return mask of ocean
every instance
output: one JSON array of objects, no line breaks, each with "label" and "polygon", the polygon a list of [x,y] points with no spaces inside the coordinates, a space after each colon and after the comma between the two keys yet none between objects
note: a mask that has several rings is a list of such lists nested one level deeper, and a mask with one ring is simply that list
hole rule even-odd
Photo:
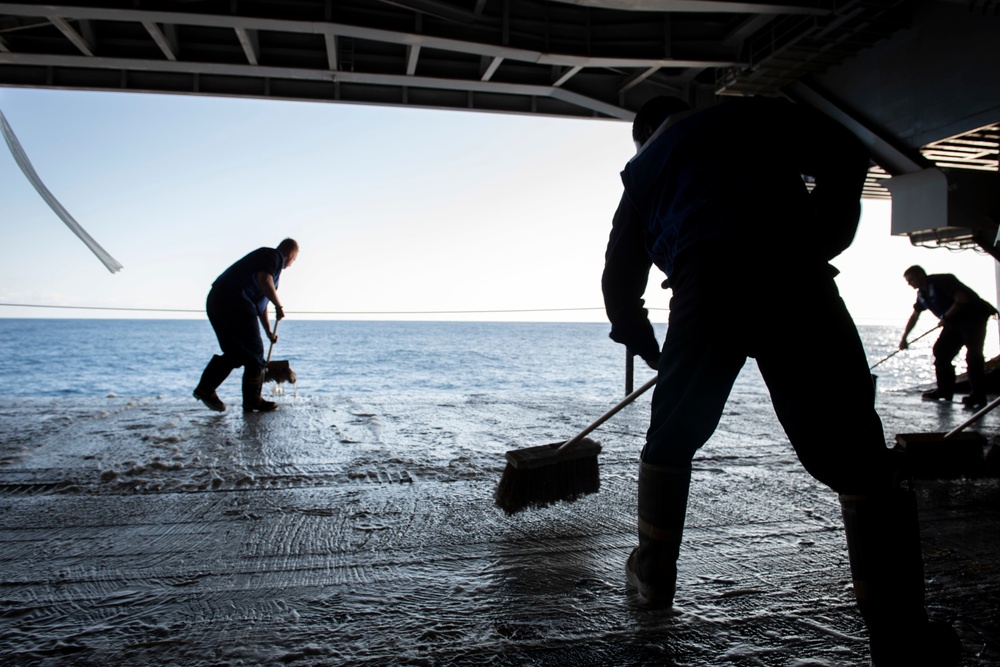
[{"label": "ocean", "polygon": [[[526,394],[549,393],[587,397],[618,396],[624,385],[624,349],[609,339],[607,323],[347,321],[297,320],[289,316],[281,324],[272,358],[289,360],[299,379],[294,389],[296,395],[437,394]],[[0,319],[0,394],[7,396],[71,397],[90,396],[189,396],[210,356],[219,350],[208,320],[12,319]],[[930,352],[934,336],[929,336],[907,351],[896,354],[875,369],[880,392],[922,387],[934,383]],[[900,327],[863,325],[859,329],[871,365],[896,351]],[[746,365],[734,391],[765,392],[754,362]],[[809,380],[822,381],[823,349],[816,349],[814,359],[803,359],[803,372]],[[649,374],[640,359],[636,365],[636,386]],[[238,393],[238,373],[230,377],[228,393]],[[665,325],[654,327],[662,342]]]}]

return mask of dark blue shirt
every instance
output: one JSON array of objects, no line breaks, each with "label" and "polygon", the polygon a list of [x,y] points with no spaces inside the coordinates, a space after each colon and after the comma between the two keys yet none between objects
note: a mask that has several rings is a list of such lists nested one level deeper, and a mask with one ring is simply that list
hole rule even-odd
[{"label": "dark blue shirt", "polygon": [[[629,212],[644,227],[646,248],[653,263],[670,276],[678,256],[701,244],[738,243],[749,238],[762,245],[787,244],[794,238],[795,253],[829,260],[849,245],[856,230],[860,190],[867,168],[867,151],[846,130],[825,117],[786,101],[766,98],[747,98],[724,103],[681,119],[650,141],[623,169],[622,179]],[[811,197],[801,175],[814,175],[817,185]]]},{"label": "dark blue shirt", "polygon": [[267,307],[268,299],[261,290],[256,276],[262,272],[266,273],[272,276],[276,289],[278,286],[280,274],[284,265],[284,259],[280,252],[273,248],[262,247],[249,253],[225,270],[213,283],[213,287],[220,287],[238,294],[254,306],[258,314],[262,314]]},{"label": "dark blue shirt", "polygon": [[927,309],[939,318],[943,318],[955,301],[954,296],[957,291],[962,291],[969,297],[969,303],[963,314],[987,315],[992,312],[993,308],[972,290],[961,282],[952,274],[932,274],[927,276],[927,282],[924,288],[918,290],[914,310],[919,313]]},{"label": "dark blue shirt", "polygon": [[[864,146],[841,125],[807,107],[776,99],[743,97],[666,123],[622,170],[623,194],[613,220],[601,283],[608,317],[612,325],[611,338],[648,359],[658,350],[642,299],[652,263],[674,280],[684,272],[685,257],[690,271],[699,264],[690,257],[721,250],[744,249],[749,256],[766,255],[783,260],[791,277],[796,273],[791,264],[810,270],[829,269],[826,263],[850,245],[857,227],[861,194],[870,159]],[[812,176],[815,186],[809,191],[802,174]]]}]

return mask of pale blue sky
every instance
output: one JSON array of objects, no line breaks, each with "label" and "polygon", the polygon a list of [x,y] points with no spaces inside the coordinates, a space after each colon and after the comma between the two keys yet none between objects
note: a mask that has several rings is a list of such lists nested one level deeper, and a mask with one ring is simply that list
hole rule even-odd
[{"label": "pale blue sky", "polygon": [[[210,282],[230,263],[252,249],[292,235],[303,247],[298,263],[282,276],[280,293],[290,317],[319,318],[302,311],[348,313],[337,318],[604,321],[602,310],[568,312],[404,315],[398,312],[599,308],[604,247],[620,191],[618,173],[633,151],[627,123],[333,104],[1,88],[0,105],[44,183],[83,227],[126,268],[112,276],[47,206],[20,171],[4,144],[0,144],[0,224],[7,253],[0,303],[192,309],[181,317],[199,317]],[[837,283],[858,322],[904,324],[914,297],[900,275],[909,264],[922,263],[929,272],[952,272],[992,302],[996,297],[993,259],[977,253],[919,249],[889,234],[889,204],[866,201],[859,234],[852,248],[834,262],[843,272]],[[164,313],[31,309],[0,306],[0,317],[171,317]],[[661,277],[655,269],[647,305],[666,309],[669,293],[658,288]],[[757,295],[763,307],[784,307],[778,295]],[[934,326],[928,315],[917,331]],[[654,311],[654,321],[665,321],[665,312]]]}]

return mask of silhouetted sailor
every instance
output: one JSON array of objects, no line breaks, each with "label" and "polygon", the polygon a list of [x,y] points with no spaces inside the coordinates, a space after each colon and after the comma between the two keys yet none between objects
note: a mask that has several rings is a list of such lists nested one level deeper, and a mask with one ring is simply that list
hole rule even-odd
[{"label": "silhouetted sailor", "polygon": [[223,354],[213,356],[203,373],[193,395],[212,410],[223,411],[227,408],[215,391],[235,368],[243,366],[242,395],[244,412],[275,410],[276,403],[262,399],[261,393],[266,367],[259,325],[263,326],[265,333],[273,343],[277,340],[269,321],[267,305],[271,301],[275,307],[276,323],[284,317],[284,311],[276,293],[282,270],[291,266],[297,258],[299,250],[297,242],[286,238],[275,248],[259,248],[246,255],[223,272],[214,282],[207,298],[206,310]]},{"label": "silhouetted sailor", "polygon": [[[827,262],[851,245],[859,219],[861,193],[869,164],[867,149],[845,128],[813,110],[779,99],[741,98],[694,113],[675,98],[650,99],[639,111],[632,126],[637,152],[621,173],[624,191],[613,221],[602,284],[613,339],[641,356],[658,374],[638,476],[638,545],[626,560],[626,580],[648,604],[671,605],[674,597],[693,457],[715,431],[735,379],[748,357],[754,358],[768,387],[775,412],[806,471],[840,494],[857,601],[869,630],[872,659],[876,666],[953,665],[957,660],[957,640],[950,626],[929,623],[924,609],[922,565],[913,491],[900,485],[874,404],[874,390],[860,337],[833,281],[838,271]],[[665,343],[660,351],[642,300],[652,263],[667,274],[672,294]],[[823,359],[824,376],[811,383],[801,367],[818,357]],[[812,176],[814,187],[809,191],[802,175]]]},{"label": "silhouetted sailor", "polygon": [[924,399],[952,401],[955,389],[956,377],[953,361],[962,347],[966,346],[966,357],[970,394],[962,399],[963,404],[972,410],[986,406],[984,348],[987,323],[990,317],[997,314],[996,309],[951,274],[928,274],[920,265],[907,268],[903,275],[907,283],[917,290],[917,298],[903,332],[898,349],[908,349],[907,337],[916,324],[922,312],[928,310],[938,318],[942,330],[933,347],[934,364],[937,384],[936,388],[923,394]]}]

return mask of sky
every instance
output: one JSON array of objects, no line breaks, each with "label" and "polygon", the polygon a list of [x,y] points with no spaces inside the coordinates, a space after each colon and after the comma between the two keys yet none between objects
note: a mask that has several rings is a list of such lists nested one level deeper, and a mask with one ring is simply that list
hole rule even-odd
[{"label": "sky", "polygon": [[[619,172],[634,151],[627,122],[554,118],[339,104],[166,95],[0,88],[0,106],[37,172],[53,195],[125,269],[112,275],[51,210],[21,172],[4,143],[0,143],[0,229],[7,255],[0,293],[0,317],[204,318],[204,299],[215,276],[248,251],[293,237],[301,244],[299,260],[282,275],[279,292],[288,317],[322,319],[604,321],[600,283],[605,244],[621,190]],[[983,253],[914,248],[906,238],[890,236],[890,203],[865,200],[856,242],[832,263],[842,271],[837,283],[852,315],[863,324],[905,324],[915,296],[902,278],[903,269],[916,262],[932,273],[951,272],[991,302],[997,301],[995,261]],[[654,267],[646,298],[654,322],[666,321],[669,293],[659,288],[662,277]],[[914,330],[916,334],[935,325],[927,314]],[[8,304],[57,305],[61,308],[28,308]]]}]

